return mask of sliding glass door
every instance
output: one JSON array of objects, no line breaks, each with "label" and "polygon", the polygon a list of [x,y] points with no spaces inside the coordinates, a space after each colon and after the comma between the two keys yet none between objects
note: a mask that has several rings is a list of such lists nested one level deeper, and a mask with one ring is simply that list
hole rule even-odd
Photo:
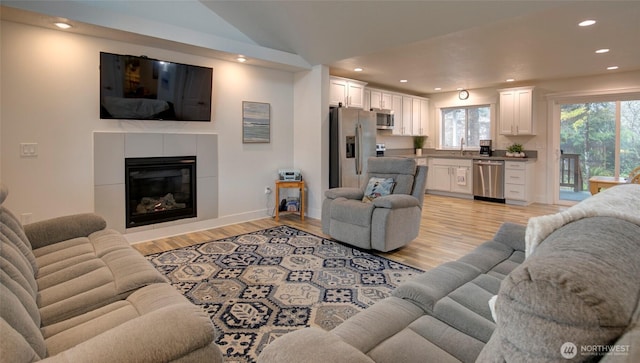
[{"label": "sliding glass door", "polygon": [[628,176],[633,169],[640,165],[640,99],[633,101],[620,101],[621,118],[620,147],[620,176]]},{"label": "sliding glass door", "polygon": [[569,103],[560,105],[560,151],[559,164],[560,184],[558,200],[569,200],[578,201],[584,199],[590,195],[588,181],[593,176],[603,176],[624,177],[628,175],[631,170],[640,164],[640,100]]}]

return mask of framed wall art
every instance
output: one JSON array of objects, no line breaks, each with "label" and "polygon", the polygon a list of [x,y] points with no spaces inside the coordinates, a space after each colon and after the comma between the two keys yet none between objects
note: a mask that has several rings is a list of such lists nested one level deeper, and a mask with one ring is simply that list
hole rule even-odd
[{"label": "framed wall art", "polygon": [[270,104],[266,103],[243,101],[242,108],[242,127],[243,143],[270,143]]}]

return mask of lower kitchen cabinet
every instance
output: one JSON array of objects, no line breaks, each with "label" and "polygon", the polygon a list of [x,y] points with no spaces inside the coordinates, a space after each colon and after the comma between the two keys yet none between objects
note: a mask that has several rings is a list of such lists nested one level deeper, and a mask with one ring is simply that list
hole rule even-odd
[{"label": "lower kitchen cabinet", "polygon": [[531,203],[532,197],[532,184],[534,162],[529,161],[505,161],[505,198],[507,204],[527,205]]},{"label": "lower kitchen cabinet", "polygon": [[472,172],[472,160],[460,159],[436,158],[429,159],[429,165],[427,181],[427,190],[431,192],[443,192],[440,194],[450,194],[463,195],[472,197],[472,182],[471,178]]}]

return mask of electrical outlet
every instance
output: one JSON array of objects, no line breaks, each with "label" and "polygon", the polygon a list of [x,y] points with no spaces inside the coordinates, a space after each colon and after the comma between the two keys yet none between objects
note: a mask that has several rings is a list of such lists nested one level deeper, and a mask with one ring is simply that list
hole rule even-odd
[{"label": "electrical outlet", "polygon": [[264,194],[266,194],[267,195],[271,193],[271,188],[268,186],[266,186],[264,190]]}]

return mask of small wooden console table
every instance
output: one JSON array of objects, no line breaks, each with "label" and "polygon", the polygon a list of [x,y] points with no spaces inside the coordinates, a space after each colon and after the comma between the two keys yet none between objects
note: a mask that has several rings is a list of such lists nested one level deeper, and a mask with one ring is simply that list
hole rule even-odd
[{"label": "small wooden console table", "polygon": [[305,192],[305,183],[303,180],[299,181],[287,181],[275,180],[275,200],[276,202],[275,221],[279,221],[279,202],[280,204],[279,192],[280,188],[295,188],[299,189],[300,193],[300,199],[299,212],[301,220],[304,220]]},{"label": "small wooden console table", "polygon": [[612,187],[619,184],[623,184],[627,183],[627,179],[622,177],[600,176],[594,176],[589,179],[589,185],[590,193],[593,195],[597,194],[601,188],[605,188]]}]

